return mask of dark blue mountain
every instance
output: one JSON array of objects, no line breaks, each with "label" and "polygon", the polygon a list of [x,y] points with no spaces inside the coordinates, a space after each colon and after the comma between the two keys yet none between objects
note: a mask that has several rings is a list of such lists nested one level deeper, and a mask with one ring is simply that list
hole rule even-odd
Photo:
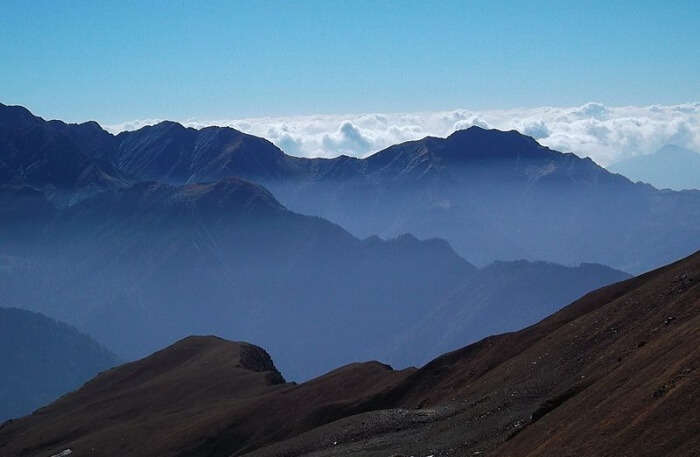
[{"label": "dark blue mountain", "polygon": [[0,378],[0,422],[10,418],[23,416],[56,399],[61,395],[76,389],[100,372],[118,364],[117,358],[94,340],[70,326],[37,313],[11,308],[0,308],[0,362],[3,374]]},{"label": "dark blue mountain", "polygon": [[[566,261],[603,257],[622,263],[685,249],[698,228],[688,223],[694,221],[694,193],[661,193],[604,171],[590,161],[552,151],[517,133],[468,129],[444,139],[429,138],[392,147],[364,160],[342,157],[330,160],[290,158],[267,141],[225,128],[189,129],[169,122],[114,137],[93,123],[76,125],[36,118],[20,107],[1,107],[5,135],[0,154],[11,178],[0,184],[0,260],[0,291],[5,302],[39,311],[72,324],[104,341],[124,359],[136,358],[191,333],[218,333],[222,336],[259,342],[280,360],[283,373],[293,379],[306,378],[340,364],[384,354],[389,362],[412,365],[443,349],[452,349],[474,339],[480,326],[502,331],[521,326],[595,287],[618,280],[625,275],[609,268],[574,268],[569,277],[544,264],[514,263],[508,276],[494,268],[478,269],[452,250],[455,245],[468,259],[523,258],[531,251],[543,258],[567,256]],[[667,198],[674,205],[658,205],[676,216],[660,223],[657,209],[647,222],[613,238],[621,219],[651,214],[639,201],[643,192],[652,199]],[[614,243],[631,243],[642,234],[660,236],[680,227],[688,227],[671,239],[646,238],[657,245],[621,253]],[[77,179],[83,169],[100,169],[109,180]],[[522,284],[544,284],[551,275],[564,278],[561,287],[526,288]],[[394,351],[398,340],[406,347],[425,347],[412,355]],[[53,173],[53,157],[70,159]],[[454,330],[455,314],[460,317],[461,329]],[[265,187],[234,176],[265,182]],[[483,283],[480,294],[469,293]],[[443,330],[449,338],[436,341]],[[350,231],[330,221],[341,221]]]},{"label": "dark blue mountain", "polygon": [[127,181],[121,172],[112,165],[111,158],[114,154],[115,139],[95,122],[80,124],[66,124],[60,121],[47,121],[33,115],[21,106],[8,106],[0,104],[0,188],[11,186],[30,186],[40,190],[59,204],[68,204],[90,194],[124,185]]},{"label": "dark blue mountain", "polygon": [[[213,333],[260,342],[280,359],[281,372],[293,379],[304,379],[340,364],[380,355],[395,365],[417,364],[442,346],[453,349],[479,336],[467,330],[438,345],[438,335],[454,327],[456,316],[439,312],[447,304],[471,311],[469,318],[458,318],[465,330],[477,326],[504,330],[525,325],[554,308],[585,293],[588,289],[622,279],[627,275],[611,269],[574,269],[561,285],[532,292],[519,286],[524,282],[546,284],[556,267],[513,264],[511,276],[501,281],[489,269],[479,270],[458,256],[445,241],[437,239],[421,241],[409,234],[386,240],[374,237],[361,240],[324,219],[296,214],[283,207],[265,188],[232,177],[213,183],[175,186],[149,181],[117,190],[102,192],[57,212],[31,238],[18,220],[13,255],[6,254],[6,264],[0,270],[0,289],[6,302],[17,303],[70,322],[104,341],[126,360],[138,357],[190,333]],[[504,301],[496,313],[491,307],[499,297],[518,296],[517,307]],[[472,295],[469,290],[483,282],[487,291]],[[397,340],[416,352],[394,351]],[[430,322],[429,331],[415,331],[419,322]],[[34,220],[27,219],[24,228],[35,225]],[[485,301],[482,294],[495,297]],[[524,274],[518,283],[518,270]]]},{"label": "dark blue mountain", "polygon": [[695,251],[700,234],[700,191],[674,192],[632,182],[572,153],[561,153],[539,145],[534,139],[517,133],[472,127],[443,138],[430,137],[393,146],[362,160],[343,156],[333,159],[305,159],[288,156],[268,141],[227,128],[212,127],[196,130],[171,122],[167,122],[118,135],[94,157],[109,160],[113,167],[134,181],[151,180],[172,184],[203,182],[234,176],[265,185],[282,204],[296,212],[328,218],[361,238],[377,234],[386,238],[409,232],[420,238],[446,238],[460,255],[482,266],[496,260],[521,259],[542,260],[575,265],[582,262],[602,263],[631,272],[641,272]]}]

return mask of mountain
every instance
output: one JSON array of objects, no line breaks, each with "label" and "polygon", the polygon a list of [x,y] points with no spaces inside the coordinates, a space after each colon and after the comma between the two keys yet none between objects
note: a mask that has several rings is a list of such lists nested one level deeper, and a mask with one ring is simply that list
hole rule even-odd
[{"label": "mountain", "polygon": [[508,262],[499,261],[478,270],[450,293],[448,297],[434,306],[426,316],[404,331],[399,333],[387,352],[381,353],[382,358],[397,366],[422,365],[443,352],[447,352],[494,334],[517,330],[535,323],[589,292],[605,285],[628,279],[628,274],[597,264],[583,264],[576,267],[570,267],[544,262],[521,261]]},{"label": "mountain", "polygon": [[635,181],[642,181],[653,185],[658,188],[665,188],[677,190],[690,189],[700,189],[700,154],[696,152],[673,145],[666,145],[653,154],[635,156],[610,165],[608,169],[616,173],[620,173]]},{"label": "mountain", "polygon": [[[543,284],[554,271],[544,264],[514,263],[509,277],[501,281],[497,267],[479,270],[456,254],[448,243],[437,239],[420,240],[404,233],[387,240],[374,237],[359,239],[326,220],[290,212],[266,188],[226,175],[245,174],[262,179],[303,179],[310,172],[322,177],[345,179],[348,172],[369,162],[346,158],[332,161],[310,161],[288,157],[267,141],[228,129],[190,129],[168,122],[113,137],[93,123],[75,125],[43,120],[18,107],[0,107],[14,139],[25,123],[70,145],[65,153],[79,156],[86,163],[108,163],[125,180],[86,193],[83,181],[64,188],[64,200],[57,201],[52,175],[0,186],[0,237],[0,299],[68,322],[105,342],[126,361],[141,357],[188,334],[215,332],[225,337],[247,339],[265,345],[282,363],[281,370],[291,379],[306,379],[340,364],[378,355],[397,366],[413,365],[477,339],[492,331],[497,332],[525,326],[591,289],[627,277],[616,270],[575,268],[562,287],[526,288],[523,283]],[[169,184],[162,181],[198,181],[216,170],[223,178],[205,183]],[[440,344],[425,344],[434,334],[443,334]],[[470,317],[455,325],[451,312]],[[22,153],[30,158],[35,153],[31,147]],[[190,162],[192,149],[199,159]],[[156,177],[160,181],[139,181]]]},{"label": "mountain", "polygon": [[695,251],[700,233],[700,191],[677,192],[657,190],[647,185],[633,183],[621,176],[610,173],[590,160],[553,151],[514,131],[506,132],[471,127],[443,139],[430,137],[390,147],[362,160],[337,158],[316,167],[314,160],[307,162],[309,171],[304,178],[293,177],[285,180],[261,181],[289,208],[307,214],[319,215],[340,224],[358,237],[373,234],[389,237],[406,231],[420,238],[435,237],[446,239],[460,255],[481,266],[495,260],[543,260],[569,265],[585,262],[606,264],[629,272],[642,272]]},{"label": "mountain", "polygon": [[188,334],[209,332],[259,341],[284,360],[294,360],[282,370],[294,378],[305,378],[362,356],[385,344],[392,335],[387,329],[400,329],[421,318],[436,300],[476,270],[441,240],[420,241],[409,235],[386,241],[377,239],[359,240],[334,224],[318,218],[294,214],[282,206],[264,188],[232,177],[215,183],[174,186],[158,183],[142,183],[112,192],[103,192],[59,211],[35,237],[19,244],[11,266],[0,274],[3,299],[66,320],[105,342],[124,358],[133,359]]},{"label": "mountain", "polygon": [[240,132],[231,128],[209,127],[198,130],[191,128],[186,128],[176,122],[165,121],[156,125],[148,126],[133,132],[122,132],[114,138],[114,148],[106,150],[102,157],[109,158],[122,171],[141,180],[149,180],[175,184],[193,183],[215,180],[231,176],[236,176],[255,181],[287,177],[296,174],[295,160],[285,154],[267,140]]},{"label": "mountain", "polygon": [[[272,191],[281,203],[296,212],[323,217],[337,223],[361,238],[374,235],[390,238],[408,232],[420,238],[444,238],[464,257],[482,266],[494,260],[543,260],[570,265],[584,262],[601,263],[630,272],[642,272],[697,249],[700,191],[664,192],[610,173],[590,160],[544,148],[531,138],[517,133],[472,127],[443,138],[430,137],[393,146],[362,160],[343,156],[333,159],[306,159],[288,156],[268,141],[227,128],[213,127],[195,130],[170,121],[113,136],[93,122],[77,125],[54,121],[46,122],[20,107],[1,106],[0,114],[0,168],[9,169],[4,179],[17,185],[60,186],[82,190],[71,198],[80,199],[85,193],[135,182],[152,180],[175,185],[214,181],[233,176],[262,184]],[[22,171],[54,168],[59,170],[52,174]],[[66,156],[71,158],[56,165],[51,158]],[[635,247],[644,243],[653,247],[642,251]]]},{"label": "mountain", "polygon": [[88,336],[78,332],[75,328],[46,317],[40,314],[13,308],[0,308],[0,361],[4,375],[0,378],[0,421],[28,414],[35,409],[56,399],[61,395],[77,388],[101,371],[118,364],[116,357]]},{"label": "mountain", "polygon": [[270,142],[228,128],[212,127],[196,130],[171,122],[166,122],[115,136],[115,145],[100,157],[110,159],[115,168],[136,179],[178,184],[218,180],[232,175],[264,185],[288,208],[299,213],[320,216],[339,224],[359,238],[375,235],[390,238],[409,232],[421,239],[438,237],[447,240],[461,256],[481,266],[496,260],[544,260],[571,266],[583,262],[610,265],[621,270],[639,273],[695,251],[700,233],[700,191],[674,192],[632,182],[572,153],[563,154],[540,145],[533,139],[513,131],[486,130],[475,126],[443,138],[429,137],[392,146],[361,160],[345,156],[332,159],[304,159],[286,155]]},{"label": "mountain", "polygon": [[676,263],[590,293],[542,321],[520,331],[490,337],[436,359],[421,368],[398,371],[376,362],[348,365],[302,384],[285,383],[265,352],[254,346],[207,337],[188,338],[145,359],[104,372],[86,385],[32,415],[0,426],[0,452],[4,455],[42,456],[70,449],[75,455],[192,456],[311,456],[464,455],[509,456],[578,455],[690,456],[700,448],[698,405],[700,352],[700,252]]},{"label": "mountain", "polygon": [[82,124],[66,124],[60,121],[47,121],[33,115],[25,107],[0,105],[0,188],[7,186],[19,187],[28,186],[41,190],[57,202],[64,205],[80,199],[85,195],[124,185],[126,180],[122,173],[113,166],[110,161],[97,158],[99,150],[106,157],[112,156],[113,137],[94,122]]},{"label": "mountain", "polygon": [[[264,350],[253,345],[228,341],[215,337],[189,337],[144,359],[115,368],[98,376],[78,391],[66,396],[32,416],[4,425],[0,430],[0,450],[5,455],[14,455],[21,448],[24,455],[39,455],[71,449],[78,455],[88,450],[94,455],[198,455],[225,456],[234,450],[253,449],[261,443],[279,437],[290,436],[351,412],[368,409],[377,395],[413,371],[395,372],[380,363],[357,364],[345,367],[303,384],[286,383]],[[59,431],[68,422],[50,424],[55,414],[70,418],[70,428],[86,431],[66,435]],[[290,417],[291,410],[299,413]],[[169,432],[162,433],[164,425]]]},{"label": "mountain", "polygon": [[[197,130],[169,121],[112,136],[93,122],[78,125],[40,119],[21,107],[0,105],[0,182],[42,190],[55,203],[69,204],[93,193],[146,180],[176,185],[216,181],[231,176],[265,185],[290,211],[327,218],[361,238],[376,235],[389,239],[408,232],[421,239],[444,238],[460,255],[481,266],[496,260],[543,260],[563,264],[600,263],[637,274],[695,251],[700,233],[700,191],[677,192],[632,182],[574,154],[553,151],[514,131],[486,130],[475,126],[443,138],[429,137],[392,146],[361,160],[344,156],[333,159],[305,159],[286,155],[269,141],[228,128],[210,127]],[[60,189],[72,189],[68,196]]]},{"label": "mountain", "polygon": [[[57,211],[38,229],[36,219],[16,217],[12,249],[0,248],[8,266],[0,272],[0,298],[69,322],[105,342],[123,359],[132,360],[189,334],[214,332],[222,336],[260,342],[282,361],[282,372],[293,379],[307,379],[338,365],[379,355],[398,367],[413,365],[484,336],[484,330],[503,331],[527,325],[593,288],[629,277],[624,273],[608,268],[569,268],[541,263],[509,262],[479,270],[461,258],[443,240],[419,240],[409,234],[385,241],[375,236],[361,240],[323,219],[296,214],[286,209],[265,188],[233,177],[213,183],[178,186],[149,182],[100,193]],[[444,334],[440,344],[425,343],[437,334]],[[452,312],[466,316],[455,326]],[[563,279],[561,286],[552,287],[551,279]]]}]

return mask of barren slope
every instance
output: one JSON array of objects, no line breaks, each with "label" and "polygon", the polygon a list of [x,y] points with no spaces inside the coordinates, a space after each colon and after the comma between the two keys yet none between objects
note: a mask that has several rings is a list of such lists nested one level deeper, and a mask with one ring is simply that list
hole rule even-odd
[{"label": "barren slope", "polygon": [[301,385],[285,384],[264,351],[256,347],[212,338],[189,338],[144,360],[105,372],[83,388],[32,415],[0,427],[0,455],[43,456],[69,448],[77,455],[119,456],[356,456],[425,455],[564,456],[693,456],[700,450],[700,379],[698,372],[700,361],[700,251],[690,257],[653,272],[591,292],[554,315],[522,331],[492,337],[440,357],[420,369],[397,372],[377,362],[349,365]]}]

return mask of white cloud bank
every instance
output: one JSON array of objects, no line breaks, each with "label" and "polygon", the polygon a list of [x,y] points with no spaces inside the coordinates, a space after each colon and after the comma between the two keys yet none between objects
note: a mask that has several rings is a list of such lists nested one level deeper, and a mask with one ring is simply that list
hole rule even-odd
[{"label": "white cloud bank", "polygon": [[[444,137],[457,130],[474,125],[505,130],[515,129],[536,139],[542,144],[563,152],[573,152],[581,156],[589,156],[601,165],[606,165],[634,155],[652,153],[665,144],[674,144],[700,152],[700,103],[668,105],[610,107],[596,102],[574,107],[546,107],[518,109],[473,111],[466,109],[435,112],[335,115],[314,115],[203,121],[193,120],[181,121],[184,125],[199,128],[209,125],[229,126],[247,133],[267,138],[289,154],[308,157],[334,157],[341,154],[363,157],[396,143],[417,139],[430,135]],[[112,132],[136,129],[159,121],[152,119],[105,126]]]}]

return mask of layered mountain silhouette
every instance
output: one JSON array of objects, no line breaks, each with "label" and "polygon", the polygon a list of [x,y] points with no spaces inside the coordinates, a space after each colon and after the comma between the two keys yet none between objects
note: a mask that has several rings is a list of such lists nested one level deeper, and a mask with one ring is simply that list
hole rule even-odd
[{"label": "layered mountain silhouette", "polygon": [[687,456],[700,449],[698,406],[700,352],[700,252],[663,268],[592,292],[540,322],[521,331],[494,336],[442,356],[419,369],[396,371],[377,362],[351,364],[302,384],[286,383],[264,350],[246,343],[235,343],[212,337],[190,337],[146,358],[102,373],[77,391],[24,418],[0,426],[0,452],[4,455],[43,456],[70,450],[76,455],[191,456],[305,456],[470,455],[517,456],[580,455]]},{"label": "layered mountain silhouette", "polygon": [[[188,334],[209,332],[260,342],[282,361],[281,370],[291,379],[305,379],[343,363],[378,355],[399,366],[415,364],[483,336],[483,328],[506,330],[529,324],[561,305],[557,298],[574,299],[592,288],[626,278],[627,274],[603,266],[572,268],[523,262],[512,264],[510,278],[499,279],[500,268],[480,270],[458,256],[446,242],[437,239],[421,241],[408,234],[389,240],[372,237],[361,241],[327,220],[296,214],[286,209],[264,188],[233,177],[213,183],[178,186],[149,182],[99,194],[58,211],[32,239],[26,235],[37,222],[31,217],[17,227],[15,261],[0,276],[5,301],[26,306],[69,322],[98,337],[125,359],[137,358]],[[454,335],[438,346],[425,345],[424,338],[442,334],[451,318],[438,310],[441,303],[467,311]],[[528,282],[534,276],[543,286],[540,292],[526,294],[513,278]],[[560,288],[544,287],[546,281],[567,271],[572,274]],[[513,307],[493,307],[497,296],[519,296]],[[430,327],[417,332],[415,326],[430,317]],[[400,341],[402,348],[416,348],[415,353],[393,350]]]},{"label": "layered mountain silhouette", "polygon": [[529,137],[517,133],[471,127],[444,138],[429,137],[392,146],[363,160],[342,156],[335,159],[304,159],[286,155],[269,141],[228,128],[212,127],[196,130],[170,121],[113,136],[91,123],[75,125],[33,117],[25,108],[2,105],[0,134],[2,182],[43,189],[51,199],[53,187],[78,189],[71,198],[77,201],[89,191],[117,187],[126,182],[154,181],[174,185],[214,181],[233,176],[265,185],[288,209],[304,214],[320,216],[338,224],[360,238],[376,235],[391,238],[407,232],[421,238],[445,238],[461,256],[481,266],[496,260],[530,259],[574,265],[584,262],[602,263],[637,274],[695,251],[700,234],[700,192],[659,190],[611,173],[589,160],[547,149]]},{"label": "layered mountain silhouette", "polygon": [[[312,161],[288,157],[267,141],[225,128],[187,129],[171,121],[113,137],[94,123],[69,124],[37,118],[23,108],[2,106],[2,160],[8,178],[0,187],[0,207],[3,268],[0,272],[0,296],[3,302],[45,313],[98,337],[125,359],[135,359],[189,334],[214,332],[225,337],[246,339],[265,345],[281,362],[281,370],[292,379],[305,379],[344,363],[377,355],[398,366],[416,364],[486,335],[483,330],[502,331],[527,325],[592,288],[626,278],[624,273],[605,267],[571,269],[543,264],[514,263],[510,277],[500,281],[498,268],[480,270],[456,254],[447,242],[436,239],[422,240],[405,234],[386,240],[375,237],[360,239],[320,217],[303,216],[287,209],[265,188],[233,176],[280,182],[290,179],[306,179],[310,172],[331,179],[367,162],[351,159]],[[543,284],[547,277],[568,271],[574,277],[561,288],[542,287],[542,292],[523,293],[516,279]],[[448,309],[460,309],[464,318],[447,332]],[[510,307],[498,307],[496,297],[517,297]],[[423,340],[444,333],[440,345],[425,344]],[[98,175],[83,173],[85,169],[101,171]]]},{"label": "layered mountain silhouette", "polygon": [[700,189],[700,154],[696,152],[674,145],[667,145],[652,154],[635,156],[610,165],[608,169],[614,172],[623,174],[633,180],[649,183],[658,188],[665,188],[677,190],[690,189]]},{"label": "layered mountain silhouette", "polygon": [[422,365],[440,354],[494,334],[518,330],[528,325],[533,324],[560,309],[563,304],[572,302],[586,292],[596,289],[605,284],[621,281],[630,277],[626,274],[598,264],[583,264],[577,267],[566,267],[556,264],[541,262],[515,261],[511,262],[496,262],[478,270],[432,308],[428,314],[403,331],[399,332],[386,353],[381,353],[381,358],[399,366]]},{"label": "layered mountain silhouette", "polygon": [[[610,173],[590,160],[541,147],[535,140],[513,131],[505,132],[472,127],[444,139],[430,137],[393,146],[362,160],[343,156],[335,159],[304,159],[288,156],[269,142],[226,128],[189,129],[169,121],[120,135],[116,165],[138,178],[180,183],[217,179],[233,175],[264,184],[291,210],[327,218],[361,237],[377,234],[390,237],[407,231],[421,238],[438,237],[448,240],[462,256],[482,265],[496,259],[542,259],[563,263],[596,262],[612,265],[627,271],[642,271],[687,254],[696,248],[700,192],[680,193],[657,190]],[[635,247],[644,242],[653,248],[640,250]]]},{"label": "layered mountain silhouette", "polygon": [[0,379],[0,421],[25,415],[57,398],[63,394],[76,389],[98,373],[119,364],[117,358],[102,346],[86,335],[79,332],[71,326],[56,321],[40,314],[13,308],[0,308],[0,363],[3,373]]}]

